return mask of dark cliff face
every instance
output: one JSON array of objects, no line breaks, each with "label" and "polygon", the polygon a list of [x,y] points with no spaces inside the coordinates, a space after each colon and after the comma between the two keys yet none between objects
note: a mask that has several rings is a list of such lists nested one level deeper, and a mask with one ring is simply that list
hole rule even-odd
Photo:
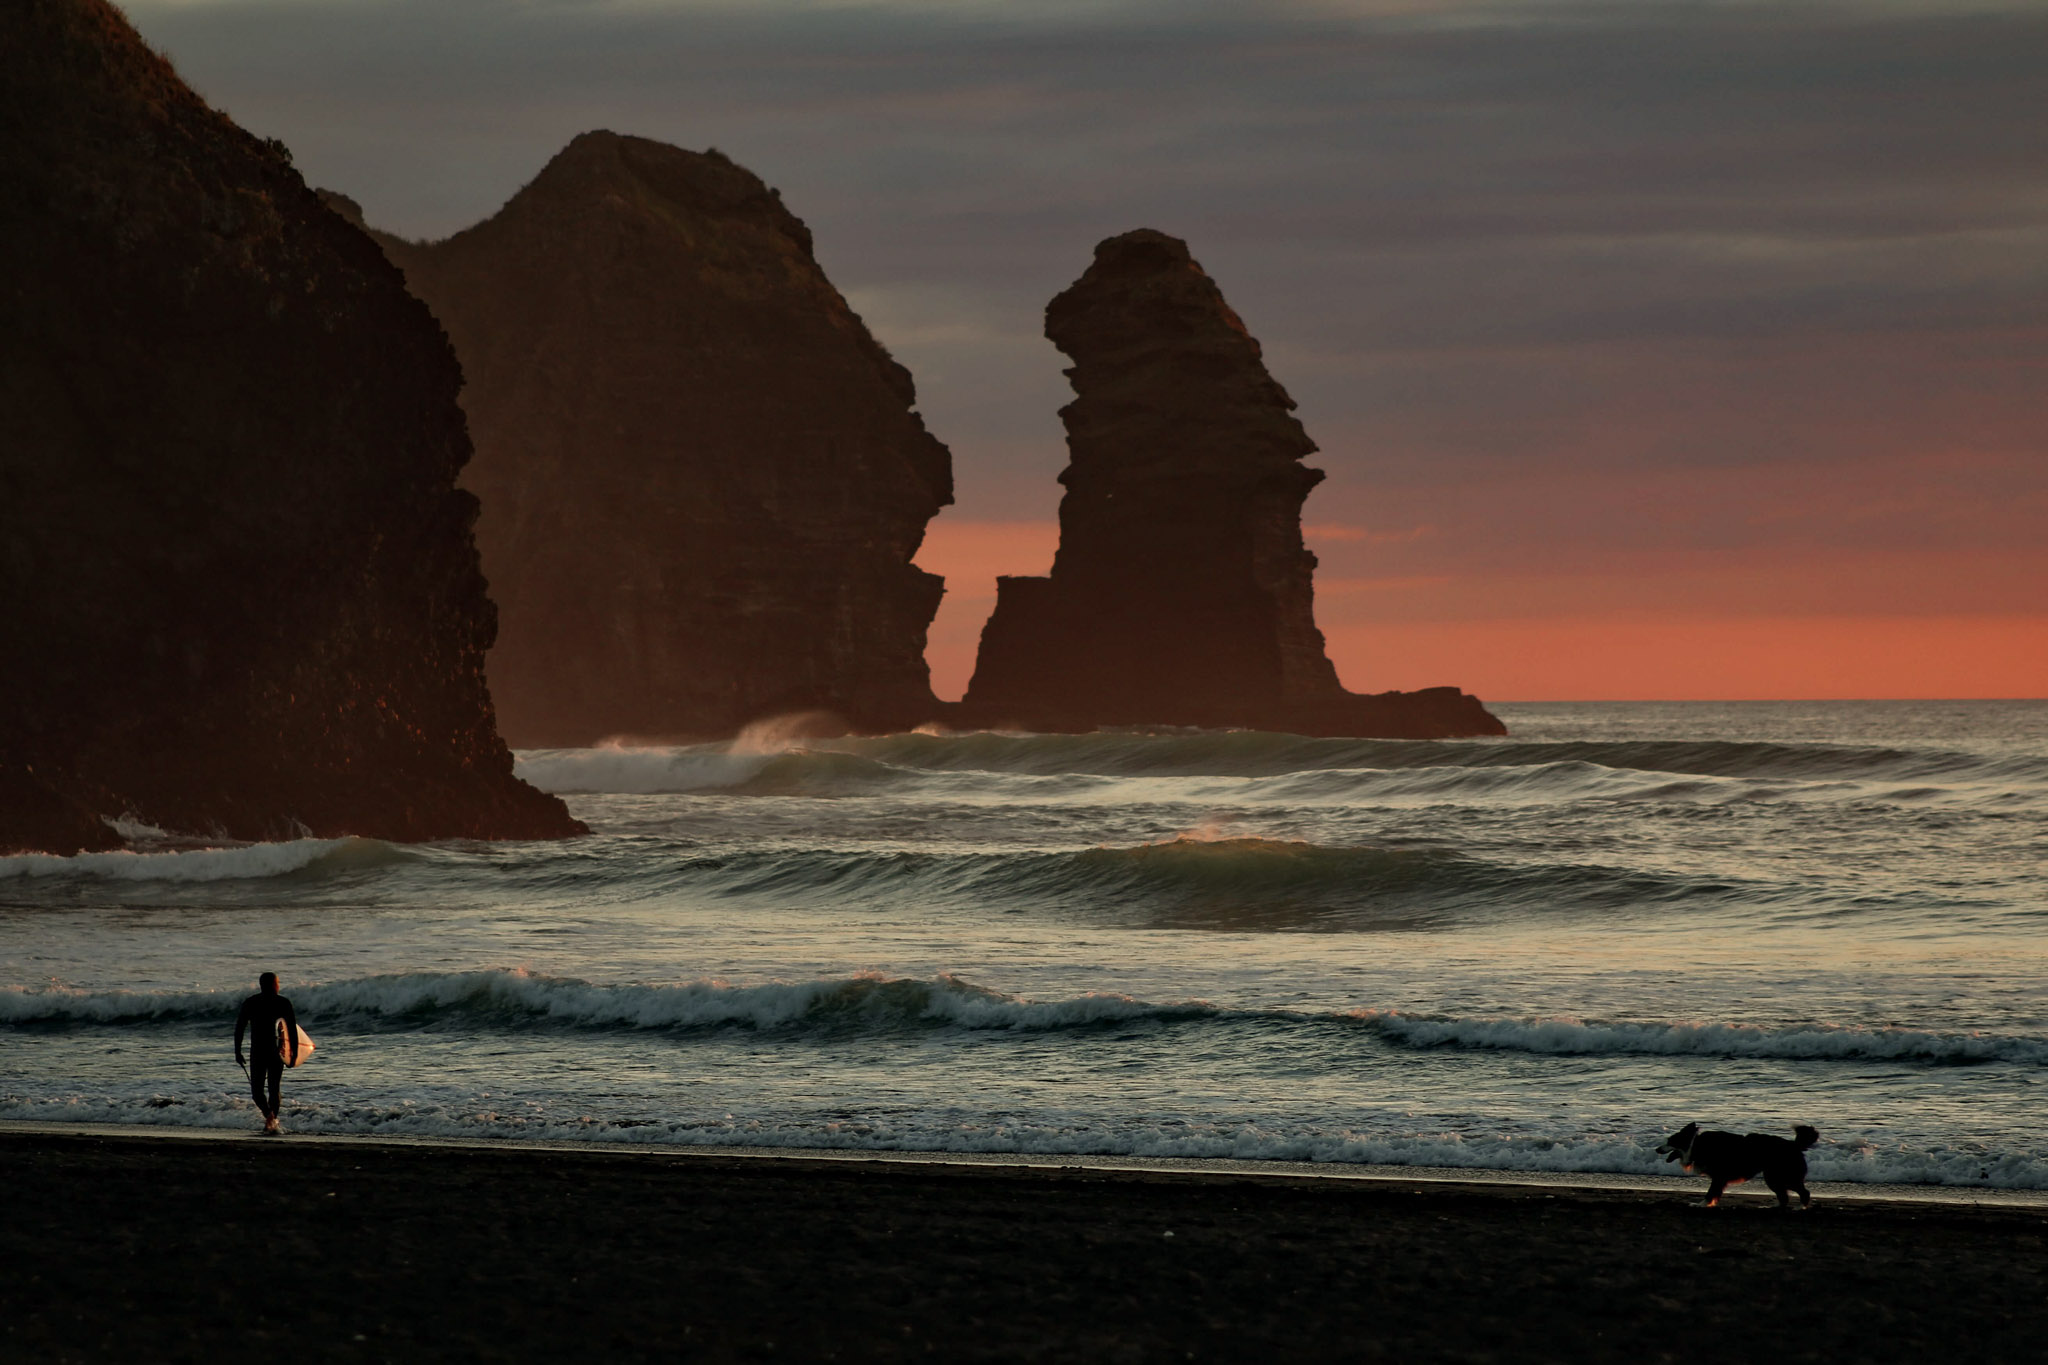
[{"label": "dark cliff face", "polygon": [[1143,229],[1102,242],[1084,276],[1047,306],[1046,334],[1070,358],[1075,400],[1061,411],[1069,442],[1058,555],[1049,578],[1002,578],[964,707],[974,719],[1078,730],[1112,723],[1246,726],[1323,733],[1433,736],[1503,732],[1476,700],[1449,688],[1360,698],[1342,689],[1312,615],[1314,557],[1302,544],[1301,507],[1323,473],[1301,463],[1316,448],[1292,413],[1294,402],[1265,369],[1260,348],[1179,239]]},{"label": "dark cliff face", "polygon": [[896,729],[937,713],[922,652],[943,583],[911,565],[930,518],[951,500],[950,453],[923,428],[910,377],[870,335],[814,261],[809,231],[756,176],[721,156],[598,131],[578,137],[493,218],[438,244],[378,238],[449,331],[469,381],[463,400],[478,448],[464,481],[483,501],[478,537],[502,623],[489,668],[506,734],[518,745],[581,745],[608,736],[718,736],[776,714],[823,709],[858,729]]},{"label": "dark cliff face", "polygon": [[119,842],[99,817],[129,815],[174,832],[253,838],[349,833],[398,839],[555,837],[580,831],[560,801],[515,780],[481,668],[495,626],[470,531],[476,501],[454,484],[470,448],[455,397],[461,378],[442,333],[368,238],[318,202],[277,144],[259,141],[204,105],[103,0],[16,0],[0,10],[0,395],[8,426],[0,467],[0,847],[71,851]]}]

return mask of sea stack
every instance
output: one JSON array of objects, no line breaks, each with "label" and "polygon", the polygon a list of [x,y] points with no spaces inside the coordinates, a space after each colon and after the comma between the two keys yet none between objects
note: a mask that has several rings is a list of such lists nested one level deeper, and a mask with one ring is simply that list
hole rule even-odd
[{"label": "sea stack", "polygon": [[350,834],[396,839],[557,837],[582,831],[561,802],[516,780],[482,674],[495,623],[470,530],[477,503],[455,483],[470,448],[456,397],[461,375],[441,331],[371,240],[319,202],[279,144],[256,139],[199,100],[105,0],[19,0],[0,8],[0,387],[9,429],[0,447],[0,851],[72,852],[121,844],[109,821],[125,817],[176,834],[249,839]]},{"label": "sea stack", "polygon": [[911,564],[930,519],[952,499],[951,453],[923,427],[910,375],[870,334],[817,264],[809,230],[758,177],[715,151],[694,153],[646,139],[593,131],[577,137],[491,219],[435,244],[378,238],[449,332],[469,382],[463,398],[478,451],[464,478],[484,503],[477,535],[502,622],[489,670],[506,736],[520,747],[586,745],[608,737],[720,737],[758,720],[799,712],[830,713],[820,723],[873,732],[912,727],[939,712],[922,654],[944,584]]},{"label": "sea stack", "polygon": [[1505,733],[1476,698],[1449,687],[1361,696],[1343,690],[1314,621],[1312,576],[1317,561],[1302,542],[1301,507],[1323,474],[1301,462],[1317,448],[1293,415],[1294,402],[1265,369],[1260,347],[1181,240],[1141,229],[1103,241],[1084,276],[1047,306],[1045,335],[1070,358],[1075,400],[1062,409],[1071,460],[1063,473],[1059,547],[1050,577],[1002,577],[963,711],[980,722],[1061,731],[1150,724],[1257,728],[1326,735],[1433,737]]}]

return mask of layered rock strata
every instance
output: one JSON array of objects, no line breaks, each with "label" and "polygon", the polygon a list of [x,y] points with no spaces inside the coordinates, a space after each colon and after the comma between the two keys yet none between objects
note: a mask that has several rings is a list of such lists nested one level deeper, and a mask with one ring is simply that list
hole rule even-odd
[{"label": "layered rock strata", "polygon": [[1476,699],[1451,687],[1356,696],[1342,688],[1312,615],[1315,556],[1303,546],[1300,508],[1323,474],[1301,462],[1316,449],[1293,414],[1294,402],[1265,369],[1259,345],[1179,239],[1142,229],[1102,242],[1088,271],[1046,308],[1046,335],[1070,358],[1075,400],[1061,410],[1069,445],[1058,552],[1050,576],[1002,578],[963,709],[974,720],[1056,730],[1151,724],[1248,727],[1317,734],[1428,738],[1505,732]]},{"label": "layered rock strata", "polygon": [[787,712],[825,712],[855,730],[911,727],[938,712],[922,653],[943,582],[911,565],[930,518],[951,501],[951,456],[919,419],[911,377],[872,337],[816,263],[809,231],[759,178],[716,152],[694,153],[645,139],[595,131],[578,137],[491,219],[436,244],[378,238],[449,331],[470,383],[463,398],[478,452],[464,479],[483,501],[478,537],[503,626],[488,665],[504,731],[518,745],[583,745],[609,736],[714,737]]},{"label": "layered rock strata", "polygon": [[398,839],[556,837],[581,831],[560,801],[515,779],[482,673],[495,622],[470,531],[477,503],[454,482],[470,449],[456,395],[461,377],[443,334],[370,239],[324,206],[294,171],[284,147],[252,137],[201,101],[104,0],[16,0],[0,9],[0,394],[8,425],[0,458],[0,849],[69,852],[120,843],[108,819],[126,816],[173,833],[249,838],[350,834]]}]

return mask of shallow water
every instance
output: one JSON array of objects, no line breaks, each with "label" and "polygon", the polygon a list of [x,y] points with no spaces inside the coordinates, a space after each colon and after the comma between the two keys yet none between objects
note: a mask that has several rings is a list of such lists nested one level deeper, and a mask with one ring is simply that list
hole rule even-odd
[{"label": "shallow water", "polygon": [[1648,1173],[1656,1140],[1690,1119],[1741,1129],[1821,1128],[1815,1177],[2048,1188],[2048,1143],[2040,1134],[2048,1051],[2048,703],[1535,704],[1501,707],[1511,738],[1440,743],[1327,740],[1247,733],[940,736],[523,754],[524,775],[565,795],[596,833],[570,843],[399,847],[361,839],[199,849],[142,837],[138,853],[0,860],[0,1118],[245,1126],[252,1114],[226,1045],[235,1004],[260,969],[279,970],[321,1052],[285,1084],[293,1129],[712,1143],[1283,1158]]}]

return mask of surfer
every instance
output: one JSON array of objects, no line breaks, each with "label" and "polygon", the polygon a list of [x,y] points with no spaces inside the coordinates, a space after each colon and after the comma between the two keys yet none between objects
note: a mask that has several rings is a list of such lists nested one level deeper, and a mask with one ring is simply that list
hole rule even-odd
[{"label": "surfer", "polygon": [[[289,1039],[290,1065],[297,1066],[299,1050],[299,1031],[292,1003],[278,993],[278,979],[274,973],[264,972],[259,979],[259,993],[244,1000],[237,1017],[234,1040],[236,1061],[247,1069],[253,1098],[265,1119],[263,1133],[277,1134],[282,1072],[287,1061],[280,1051],[280,1022],[282,1039]],[[253,1029],[250,1060],[244,1063],[242,1046],[245,1030]]]}]

